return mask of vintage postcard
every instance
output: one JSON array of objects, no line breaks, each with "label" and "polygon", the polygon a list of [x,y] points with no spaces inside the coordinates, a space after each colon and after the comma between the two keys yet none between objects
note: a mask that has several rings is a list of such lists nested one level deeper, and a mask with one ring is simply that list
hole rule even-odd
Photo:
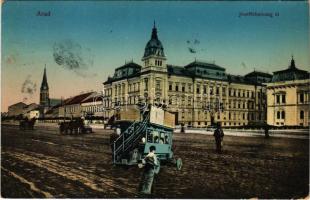
[{"label": "vintage postcard", "polygon": [[1,198],[105,198],[232,199],[256,198],[267,199],[298,199],[309,198],[309,83],[309,3],[305,1],[75,1],[3,1],[2,3],[1,29]]}]

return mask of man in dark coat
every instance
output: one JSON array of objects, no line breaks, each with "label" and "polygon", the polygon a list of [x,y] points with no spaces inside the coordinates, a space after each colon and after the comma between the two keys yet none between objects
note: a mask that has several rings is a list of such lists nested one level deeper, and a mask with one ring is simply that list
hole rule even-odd
[{"label": "man in dark coat", "polygon": [[224,133],[221,127],[221,123],[219,121],[217,124],[217,128],[215,129],[214,134],[216,146],[216,151],[219,153],[221,153],[222,146],[223,136],[224,138]]}]

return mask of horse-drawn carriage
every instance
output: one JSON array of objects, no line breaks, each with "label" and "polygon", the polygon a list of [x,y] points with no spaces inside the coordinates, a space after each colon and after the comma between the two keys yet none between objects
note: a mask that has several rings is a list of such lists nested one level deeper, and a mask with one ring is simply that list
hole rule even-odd
[{"label": "horse-drawn carriage", "polygon": [[24,118],[26,119],[21,119],[19,123],[19,128],[22,130],[32,130],[34,129],[34,125],[36,120],[36,118],[31,118],[33,119]]},{"label": "horse-drawn carriage", "polygon": [[59,130],[61,134],[78,134],[91,133],[93,132],[91,127],[87,125],[84,124],[84,120],[80,118],[72,120],[61,122],[59,124]]},{"label": "horse-drawn carriage", "polygon": [[113,162],[114,164],[125,165],[137,165],[149,152],[150,146],[156,146],[156,154],[160,163],[175,164],[178,170],[180,170],[182,166],[182,162],[181,158],[176,159],[173,153],[172,145],[173,137],[172,139],[174,124],[174,115],[159,108],[151,106],[148,110],[142,113],[137,110],[127,110],[119,113],[119,119],[115,121],[117,125],[121,130],[121,135],[112,143]]}]

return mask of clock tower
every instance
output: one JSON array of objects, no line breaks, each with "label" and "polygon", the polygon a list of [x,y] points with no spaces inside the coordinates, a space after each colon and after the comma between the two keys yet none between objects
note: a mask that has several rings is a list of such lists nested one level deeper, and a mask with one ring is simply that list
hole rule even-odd
[{"label": "clock tower", "polygon": [[146,45],[143,58],[142,57],[143,66],[142,71],[147,71],[151,70],[158,71],[162,71],[166,72],[167,71],[166,62],[166,58],[164,53],[164,49],[160,40],[158,39],[157,30],[155,23],[154,21],[154,26],[153,26],[151,38]]}]

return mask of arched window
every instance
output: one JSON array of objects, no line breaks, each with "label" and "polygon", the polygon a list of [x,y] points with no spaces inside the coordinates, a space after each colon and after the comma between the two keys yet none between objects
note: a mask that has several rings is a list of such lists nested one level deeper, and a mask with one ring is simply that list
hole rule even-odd
[{"label": "arched window", "polygon": [[281,115],[283,120],[284,118],[285,120],[285,111],[282,111]]},{"label": "arched window", "polygon": [[277,119],[280,119],[280,111],[277,111]]},{"label": "arched window", "polygon": [[304,111],[300,111],[300,119],[304,119]]}]

